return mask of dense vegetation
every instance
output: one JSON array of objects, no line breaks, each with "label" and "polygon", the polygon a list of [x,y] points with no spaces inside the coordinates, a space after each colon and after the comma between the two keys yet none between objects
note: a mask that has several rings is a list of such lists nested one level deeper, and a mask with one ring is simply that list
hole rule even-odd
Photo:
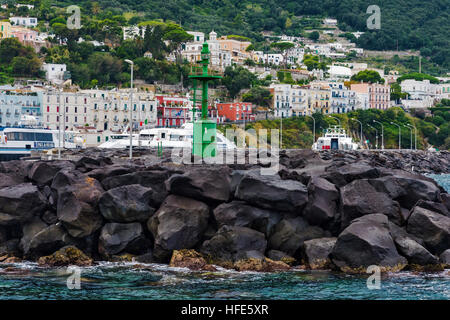
[{"label": "dense vegetation", "polygon": [[[228,34],[236,34],[249,37],[256,41],[262,41],[261,31],[266,30],[273,31],[277,34],[300,35],[305,29],[320,28],[320,20],[312,18],[302,19],[303,15],[336,17],[340,23],[339,27],[345,31],[368,31],[356,41],[363,48],[375,50],[416,49],[433,62],[445,67],[448,72],[450,68],[450,39],[448,35],[450,31],[450,12],[448,0],[391,0],[387,1],[375,0],[324,0],[320,1],[312,0],[99,0],[95,2],[84,0],[76,2],[83,6],[85,12],[91,14],[101,9],[107,9],[117,15],[132,11],[142,13],[138,15],[131,15],[128,24],[151,19],[162,19],[176,21],[186,28],[207,32],[213,29],[221,35]],[[381,30],[367,30],[366,21],[369,16],[365,11],[369,5],[379,5],[381,10]],[[74,1],[55,1],[60,5],[71,5]]]},{"label": "dense vegetation", "polygon": [[[378,147],[381,148],[381,127],[372,121],[375,120],[383,123],[384,129],[384,144],[387,149],[394,149],[398,148],[398,127],[390,123],[393,122],[401,125],[402,143],[402,149],[410,148],[411,144],[411,134],[410,129],[405,126],[409,124],[417,128],[417,149],[424,149],[428,143],[442,150],[450,150],[450,108],[446,111],[436,110],[433,117],[425,117],[421,111],[413,112],[415,116],[409,114],[398,108],[392,108],[385,111],[373,109],[367,110],[360,110],[344,114],[333,114],[333,117],[339,118],[342,126],[351,132],[356,141],[359,141],[360,129],[359,122],[351,120],[351,118],[357,119],[363,123],[363,131],[364,139],[369,141],[370,148],[375,148],[376,140],[376,132],[375,127],[378,131]],[[312,143],[313,120],[308,117],[293,117],[282,120],[283,133],[282,134],[283,148],[310,148]],[[316,113],[314,116],[316,123],[316,139],[322,135],[322,131],[330,126],[338,124],[336,120],[320,113]],[[257,130],[262,129],[280,129],[280,119],[264,120],[246,124],[246,129],[253,129]],[[236,125],[228,124],[220,127],[223,132],[227,129]],[[414,128],[412,134],[412,143],[414,148]],[[368,126],[369,123],[372,127]]]}]

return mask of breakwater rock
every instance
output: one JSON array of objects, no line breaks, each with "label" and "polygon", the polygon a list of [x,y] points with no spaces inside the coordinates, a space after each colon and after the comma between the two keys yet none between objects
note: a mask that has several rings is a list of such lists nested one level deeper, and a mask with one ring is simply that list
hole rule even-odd
[{"label": "breakwater rock", "polygon": [[[214,270],[214,265],[240,270],[277,271],[292,268],[333,269],[351,273],[364,273],[369,265],[378,265],[383,271],[414,270],[439,270],[449,266],[450,232],[450,196],[431,179],[416,172],[449,172],[449,153],[412,153],[408,155],[398,152],[328,152],[319,154],[308,150],[284,150],[280,152],[278,171],[267,176],[258,164],[182,164],[172,162],[167,150],[161,158],[149,150],[136,151],[138,157],[131,161],[127,160],[125,151],[104,151],[91,149],[69,154],[71,160],[55,161],[14,161],[0,163],[0,261],[34,260],[44,265],[90,264],[101,260],[169,263],[198,270]],[[410,166],[416,166],[413,173]]]}]

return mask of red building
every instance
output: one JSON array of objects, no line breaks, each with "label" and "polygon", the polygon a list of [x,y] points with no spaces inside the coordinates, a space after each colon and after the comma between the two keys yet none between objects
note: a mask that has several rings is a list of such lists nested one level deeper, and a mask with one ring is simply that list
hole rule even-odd
[{"label": "red building", "polygon": [[253,113],[253,108],[252,103],[246,102],[236,102],[232,103],[217,103],[218,114],[221,119],[221,122],[230,121],[255,121],[255,116]]},{"label": "red building", "polygon": [[157,111],[157,127],[179,127],[185,123],[191,121],[190,117],[191,117],[190,101],[187,97],[171,96],[155,96],[158,102]]}]

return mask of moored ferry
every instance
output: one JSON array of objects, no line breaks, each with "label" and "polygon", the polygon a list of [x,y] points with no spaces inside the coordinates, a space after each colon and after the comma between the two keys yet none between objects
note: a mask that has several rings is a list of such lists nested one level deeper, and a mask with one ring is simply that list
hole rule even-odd
[{"label": "moored ferry", "polygon": [[[192,148],[193,138],[193,123],[186,123],[180,128],[159,128],[145,129],[140,131],[139,134],[133,134],[133,147],[156,148],[161,145],[164,148]],[[124,133],[122,134],[115,134],[111,135],[109,141],[100,145],[99,148],[126,148],[130,146],[129,138],[129,134]],[[218,131],[216,133],[216,139],[217,149],[222,150],[235,149],[237,146]]]},{"label": "moored ferry", "polygon": [[346,134],[346,130],[338,126],[334,126],[325,130],[325,134],[321,137],[313,144],[312,149],[317,151],[328,150],[358,150],[358,144],[353,142],[352,138]]}]

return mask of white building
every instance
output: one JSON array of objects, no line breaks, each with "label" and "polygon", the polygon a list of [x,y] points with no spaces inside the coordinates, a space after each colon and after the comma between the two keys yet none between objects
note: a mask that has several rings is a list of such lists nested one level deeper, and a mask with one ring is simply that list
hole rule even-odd
[{"label": "white building", "polygon": [[331,107],[331,113],[346,113],[352,111],[361,106],[357,104],[356,92],[348,89],[343,82],[330,82],[329,85],[331,88],[331,99],[330,103]]},{"label": "white building", "polygon": [[132,39],[136,39],[134,38],[139,37],[144,38],[146,29],[145,27],[134,26],[131,26],[127,27],[122,27],[123,33],[123,40]]},{"label": "white building", "polygon": [[37,18],[33,17],[10,17],[9,20],[11,24],[16,25],[28,27],[36,27],[38,23],[38,22]]},{"label": "white building", "polygon": [[141,129],[154,126],[157,120],[157,103],[152,92],[143,92],[135,90],[133,94],[133,106],[130,105],[130,94],[129,90],[83,90],[75,92],[61,92],[52,89],[45,92],[43,96],[43,121],[46,127],[53,129],[65,126],[67,130],[72,130],[80,126],[93,126],[99,131],[122,131],[126,129],[130,119],[129,115],[131,106],[133,113],[133,129]]},{"label": "white building", "polygon": [[338,22],[337,23],[337,19],[330,18],[326,18],[323,20],[323,24],[329,26],[336,26]]},{"label": "white building", "polygon": [[351,78],[352,74],[351,69],[347,67],[335,65],[332,65],[328,71],[329,74],[331,79],[336,80],[348,80]]},{"label": "white building", "polygon": [[268,53],[264,55],[264,62],[268,64],[277,65],[277,66],[283,64],[283,55],[278,53]]},{"label": "white building", "polygon": [[[231,56],[229,52],[221,49],[219,41],[217,38],[217,33],[212,30],[209,34],[209,39],[207,41],[209,48],[211,54],[210,63],[213,68],[218,69],[223,71],[227,66],[231,66],[232,62]],[[194,36],[194,41],[189,42],[183,45],[182,52],[182,57],[191,63],[197,63],[201,58],[201,52],[203,44],[205,41],[205,36],[203,32],[198,32],[188,31],[188,33]]]},{"label": "white building", "polygon": [[46,75],[46,80],[54,84],[60,85],[61,84],[65,81],[64,76],[67,70],[67,68],[66,64],[60,64],[44,63],[41,68],[45,71]]},{"label": "white building", "polygon": [[407,108],[428,108],[433,106],[436,102],[440,101],[443,97],[442,92],[443,88],[441,84],[432,84],[429,80],[425,80],[419,81],[412,79],[406,79],[401,82],[401,86],[402,92],[408,93],[409,97],[406,99],[401,100],[402,104]]},{"label": "white building", "polygon": [[292,116],[292,107],[291,103],[292,97],[291,99],[292,94],[291,90],[292,86],[289,84],[271,84],[270,87],[274,90],[273,96],[274,106],[273,110],[275,118],[283,118]]}]

